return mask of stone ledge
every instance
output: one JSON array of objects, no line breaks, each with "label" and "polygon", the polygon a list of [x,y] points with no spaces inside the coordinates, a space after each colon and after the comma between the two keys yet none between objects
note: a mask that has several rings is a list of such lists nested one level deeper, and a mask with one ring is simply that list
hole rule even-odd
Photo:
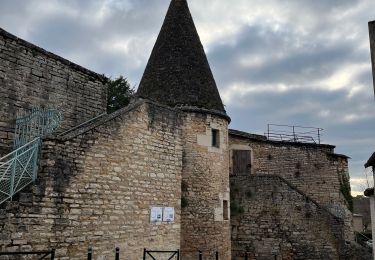
[{"label": "stone ledge", "polygon": [[125,107],[114,112],[110,114],[106,114],[102,116],[98,117],[98,120],[94,120],[87,124],[83,122],[82,127],[74,127],[78,129],[72,131],[68,130],[66,135],[55,136],[51,136],[46,139],[55,139],[59,141],[66,141],[71,139],[86,132],[96,128],[116,118],[137,108],[143,104],[148,104],[172,111],[175,113],[180,113],[180,111],[158,103],[148,100],[144,99],[140,99]]},{"label": "stone ledge", "polygon": [[280,141],[270,140],[265,136],[256,134],[253,134],[241,131],[232,129],[229,130],[229,135],[231,135],[255,141],[269,143],[277,145],[285,145],[301,147],[301,146],[310,147],[318,147],[334,149],[336,146],[328,144],[305,143],[297,142]]}]

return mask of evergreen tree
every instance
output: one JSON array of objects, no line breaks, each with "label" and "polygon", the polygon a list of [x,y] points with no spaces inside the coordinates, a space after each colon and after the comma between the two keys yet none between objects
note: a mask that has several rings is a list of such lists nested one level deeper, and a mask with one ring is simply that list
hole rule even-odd
[{"label": "evergreen tree", "polygon": [[107,113],[112,113],[119,109],[124,107],[128,105],[131,99],[135,92],[134,88],[130,86],[130,85],[127,79],[122,76],[121,76],[114,80],[109,80],[108,85],[107,109]]}]

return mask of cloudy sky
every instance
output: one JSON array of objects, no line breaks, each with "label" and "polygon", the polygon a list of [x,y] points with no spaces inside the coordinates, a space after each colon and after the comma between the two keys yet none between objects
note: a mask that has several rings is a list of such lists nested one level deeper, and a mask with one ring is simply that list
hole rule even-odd
[{"label": "cloudy sky", "polygon": [[[363,165],[375,148],[375,106],[372,83],[367,21],[375,20],[375,0],[232,0],[189,0],[190,8],[228,113],[232,119],[231,128],[262,134],[267,130],[267,123],[314,126],[324,128],[323,142],[337,145],[336,152],[350,156],[350,170],[353,194],[361,193],[367,186]],[[0,0],[0,27],[22,38],[94,71],[114,78],[120,75],[126,76],[134,86],[138,85],[169,4],[169,0]]]}]

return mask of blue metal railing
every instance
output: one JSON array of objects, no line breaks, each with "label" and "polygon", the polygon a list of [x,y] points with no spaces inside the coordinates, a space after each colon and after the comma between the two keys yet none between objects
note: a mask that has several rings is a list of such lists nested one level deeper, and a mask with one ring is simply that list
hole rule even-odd
[{"label": "blue metal railing", "polygon": [[21,190],[36,180],[38,169],[38,165],[41,143],[41,138],[56,131],[60,125],[62,118],[61,114],[58,110],[52,109],[34,108],[30,114],[17,117],[15,131],[13,147],[14,151],[0,159],[0,204],[12,199],[13,196]]},{"label": "blue metal railing", "polygon": [[0,159],[0,204],[11,198],[18,192],[24,188],[35,180],[37,176],[37,164],[39,155],[40,145],[40,138],[37,138],[32,141],[20,147],[11,153],[1,158]]},{"label": "blue metal railing", "polygon": [[17,149],[18,147],[22,146],[27,143],[34,139],[39,137],[43,137],[56,131],[59,127],[62,120],[62,115],[59,110],[44,108],[37,107],[32,109],[31,113],[17,117],[16,122],[15,133],[14,140],[13,149]]}]

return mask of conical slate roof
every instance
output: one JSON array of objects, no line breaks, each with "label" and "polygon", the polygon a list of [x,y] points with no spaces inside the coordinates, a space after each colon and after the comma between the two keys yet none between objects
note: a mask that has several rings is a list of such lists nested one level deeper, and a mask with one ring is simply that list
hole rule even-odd
[{"label": "conical slate roof", "polygon": [[137,97],[146,98],[172,107],[179,106],[189,106],[218,111],[225,113],[224,107],[221,99],[202,45],[187,4],[187,0],[172,0],[159,35],[144,73],[137,92]]}]

